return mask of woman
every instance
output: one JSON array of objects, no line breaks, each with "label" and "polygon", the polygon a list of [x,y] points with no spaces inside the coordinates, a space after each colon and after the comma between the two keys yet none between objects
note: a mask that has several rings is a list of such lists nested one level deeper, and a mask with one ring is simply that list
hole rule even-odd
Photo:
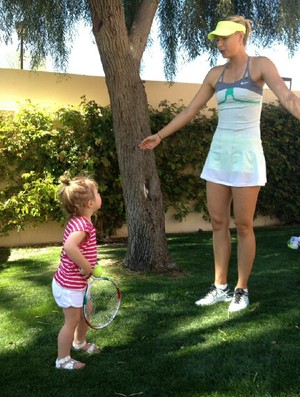
[{"label": "woman", "polygon": [[[266,184],[266,171],[265,160],[260,137],[260,121],[263,87],[265,83],[275,94],[283,106],[297,118],[300,119],[300,100],[286,86],[273,63],[266,57],[249,57],[244,47],[251,32],[251,21],[239,16],[231,16],[218,23],[216,29],[208,35],[209,40],[215,40],[219,51],[227,60],[227,64],[211,68],[198,92],[188,106],[167,125],[157,133],[146,138],[140,144],[141,150],[153,149],[164,139],[188,123],[216,92],[220,119],[201,175],[207,182],[207,203],[212,225],[215,274],[214,283],[203,298],[195,302],[199,306],[209,305],[224,301],[230,302],[229,311],[234,312],[244,309],[249,305],[248,282],[253,265],[256,247],[253,222],[256,205],[260,188]],[[231,254],[231,243],[229,227],[231,206],[232,204],[238,239],[238,278],[233,297],[227,283],[228,267]]]}]

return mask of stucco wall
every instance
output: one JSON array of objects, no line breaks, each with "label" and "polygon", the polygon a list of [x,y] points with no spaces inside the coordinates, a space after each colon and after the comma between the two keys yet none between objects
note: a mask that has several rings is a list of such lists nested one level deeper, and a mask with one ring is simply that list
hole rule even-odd
[{"label": "stucco wall", "polygon": [[[29,99],[32,103],[47,104],[78,105],[84,94],[88,100],[94,100],[102,106],[108,105],[110,101],[104,77],[88,76],[69,74],[61,74],[46,72],[39,72],[10,69],[0,69],[0,82],[1,86],[0,95],[0,109],[15,110],[20,104]],[[195,95],[199,87],[197,84],[192,84],[176,83],[171,85],[165,82],[151,81],[144,82],[149,104],[154,107],[157,107],[160,101],[166,99],[173,103],[177,103],[181,100],[186,104]],[[210,102],[209,106],[215,106],[215,100]]]}]

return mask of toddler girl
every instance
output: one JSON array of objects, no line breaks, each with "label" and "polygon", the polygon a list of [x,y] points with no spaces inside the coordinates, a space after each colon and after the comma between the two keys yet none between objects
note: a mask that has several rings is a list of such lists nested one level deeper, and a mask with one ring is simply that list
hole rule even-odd
[{"label": "toddler girl", "polygon": [[70,355],[71,348],[76,351],[83,351],[91,354],[100,352],[100,349],[94,344],[86,342],[86,336],[88,328],[83,316],[83,299],[88,277],[92,275],[94,267],[97,261],[96,231],[91,221],[92,214],[100,208],[102,203],[101,197],[98,191],[98,186],[96,182],[88,177],[76,177],[71,180],[64,176],[60,178],[61,184],[59,191],[59,197],[64,208],[70,217],[65,229],[60,264],[54,275],[52,285],[53,294],[56,302],[63,310],[64,316],[64,323],[58,335],[58,353],[56,361],[56,368],[62,369],[75,370],[81,369],[85,367],[84,363],[72,359]]}]

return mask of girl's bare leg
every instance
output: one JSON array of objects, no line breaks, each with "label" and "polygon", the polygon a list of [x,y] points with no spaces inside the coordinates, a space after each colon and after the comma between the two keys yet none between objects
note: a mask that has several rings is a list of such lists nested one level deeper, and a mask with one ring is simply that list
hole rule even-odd
[{"label": "girl's bare leg", "polygon": [[[78,346],[86,342],[86,337],[88,330],[88,326],[84,318],[82,309],[81,307],[80,314],[80,319],[74,333],[74,343],[75,347],[76,345]],[[88,341],[85,345],[80,348],[80,350],[85,351],[91,351],[88,349],[92,348],[92,352],[95,353],[100,352],[100,349],[94,344],[88,343]]]},{"label": "girl's bare leg", "polygon": [[75,330],[74,335],[74,343],[76,344],[80,344],[86,340],[86,336],[88,329],[88,327],[85,321],[83,315],[82,310],[81,308],[80,316],[80,320]]},{"label": "girl's bare leg", "polygon": [[59,333],[58,338],[58,359],[60,359],[70,355],[71,347],[74,336],[74,333],[80,319],[80,308],[71,307],[63,309],[65,320],[64,324]]},{"label": "girl's bare leg", "polygon": [[[59,360],[64,358],[70,356],[71,348],[75,330],[80,320],[80,314],[81,308],[70,307],[63,309],[65,318],[65,322],[58,335],[58,354],[57,359]],[[85,364],[78,361],[74,363],[74,368],[77,369],[84,368]]]}]

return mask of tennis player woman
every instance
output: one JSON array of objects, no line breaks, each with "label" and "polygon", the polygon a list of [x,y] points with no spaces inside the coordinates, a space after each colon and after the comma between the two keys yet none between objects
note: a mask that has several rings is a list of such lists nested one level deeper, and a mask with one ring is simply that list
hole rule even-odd
[{"label": "tennis player woman", "polygon": [[[251,21],[241,16],[230,16],[219,22],[215,30],[208,34],[208,39],[215,41],[218,49],[227,62],[223,65],[212,68],[208,73],[198,92],[187,107],[167,125],[155,134],[147,137],[139,145],[142,150],[153,149],[164,139],[190,122],[200,109],[204,107],[211,97],[215,94],[217,99],[219,120],[201,176],[207,183],[207,202],[213,233],[214,267],[215,273],[214,282],[205,296],[194,303],[200,306],[211,305],[221,301],[230,302],[229,311],[234,312],[244,309],[249,305],[248,283],[256,252],[256,245],[253,224],[255,210],[260,188],[266,184],[266,164],[260,136],[260,120],[262,105],[263,85],[267,84],[285,108],[300,120],[300,99],[288,89],[271,60],[265,57],[249,57],[245,47],[251,31]],[[233,210],[238,239],[237,257],[238,261],[238,277],[233,294],[228,285],[228,266],[231,254],[231,241],[229,227],[231,205]]]}]

